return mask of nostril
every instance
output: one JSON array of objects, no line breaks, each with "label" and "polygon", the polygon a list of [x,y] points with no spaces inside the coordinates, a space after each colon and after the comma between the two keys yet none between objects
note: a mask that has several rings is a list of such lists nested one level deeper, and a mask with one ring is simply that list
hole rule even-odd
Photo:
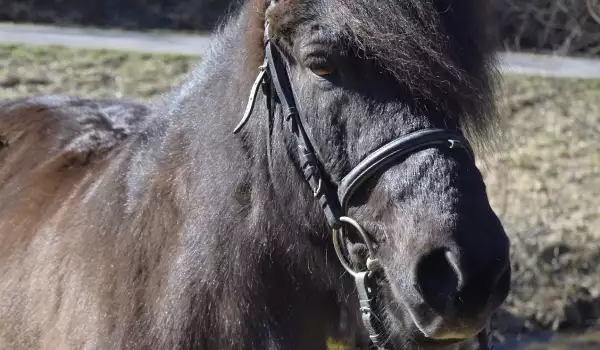
[{"label": "nostril", "polygon": [[452,304],[459,290],[461,290],[464,283],[464,278],[459,267],[458,259],[455,254],[445,249],[436,249],[421,258],[416,267],[416,285],[426,303],[435,310],[441,313],[448,311],[447,306]]},{"label": "nostril", "polygon": [[461,289],[457,297],[459,300],[463,301],[459,307],[464,315],[475,315],[480,312],[485,307],[491,303],[498,305],[507,297],[510,289],[510,280],[511,276],[510,263],[508,260],[498,258],[491,260],[481,260],[476,264],[471,265],[469,278]]},{"label": "nostril", "polygon": [[463,272],[460,267],[459,259],[457,255],[450,251],[445,251],[445,256],[448,262],[452,268],[454,273],[456,274],[457,281],[457,285],[455,289],[456,292],[460,291],[464,286],[465,282],[465,280]]}]

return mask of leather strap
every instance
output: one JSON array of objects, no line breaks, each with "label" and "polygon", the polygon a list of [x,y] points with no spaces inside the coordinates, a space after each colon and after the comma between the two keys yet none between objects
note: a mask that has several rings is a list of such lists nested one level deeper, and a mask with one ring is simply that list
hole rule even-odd
[{"label": "leather strap", "polygon": [[302,171],[305,178],[312,190],[314,197],[318,199],[327,221],[332,228],[337,229],[341,227],[341,223],[338,218],[342,215],[337,197],[328,184],[321,174],[322,169],[316,157],[310,141],[303,126],[297,111],[295,100],[291,87],[286,68],[283,63],[280,51],[274,44],[268,41],[266,45],[266,54],[269,72],[269,77],[278,97],[278,101],[281,106],[284,119],[291,133],[295,136],[297,143],[299,160]]},{"label": "leather strap", "polygon": [[369,337],[374,346],[376,346],[378,350],[385,350],[389,349],[389,344],[385,343],[389,336],[385,332],[384,323],[380,316],[382,314],[380,309],[381,303],[376,302],[376,298],[375,294],[378,288],[376,279],[374,277],[371,271],[357,273],[355,277],[355,282],[359,299],[360,311],[363,324],[369,333]]},{"label": "leather strap", "polygon": [[386,144],[369,155],[347,174],[342,180],[338,190],[338,196],[342,209],[345,210],[349,200],[358,188],[376,172],[395,160],[428,148],[443,146],[464,148],[474,160],[474,153],[467,140],[459,132],[445,129],[424,129],[400,137]]}]

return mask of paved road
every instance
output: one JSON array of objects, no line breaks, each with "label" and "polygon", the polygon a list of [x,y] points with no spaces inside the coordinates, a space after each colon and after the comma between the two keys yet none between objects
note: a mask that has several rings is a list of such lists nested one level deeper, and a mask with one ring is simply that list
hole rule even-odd
[{"label": "paved road", "polygon": [[154,53],[169,53],[191,55],[201,55],[208,50],[211,40],[210,35],[192,35],[153,33],[146,33],[125,31],[76,28],[64,28],[48,26],[12,24],[0,23],[0,43],[10,44],[55,45],[77,48],[108,49]]},{"label": "paved road", "polygon": [[[0,43],[40,45],[58,45],[79,48],[109,49],[155,53],[170,53],[192,55],[201,55],[210,48],[211,39],[210,35],[196,35],[145,33],[76,28],[61,28],[48,26],[30,25],[17,25],[0,23]],[[595,60],[535,55],[516,53],[501,53],[502,71],[523,74],[563,77],[589,78],[600,79],[600,60]]]}]

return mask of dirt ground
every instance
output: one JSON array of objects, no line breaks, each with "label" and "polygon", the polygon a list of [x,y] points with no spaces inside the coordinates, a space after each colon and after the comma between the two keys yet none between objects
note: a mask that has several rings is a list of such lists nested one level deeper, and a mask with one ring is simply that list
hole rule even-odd
[{"label": "dirt ground", "polygon": [[[497,150],[484,158],[481,167],[485,175],[490,197],[512,240],[513,290],[503,310],[494,322],[495,337],[501,344],[500,349],[555,350],[580,349],[600,349],[600,275],[597,268],[600,263],[600,81],[584,81],[506,76],[499,97],[503,114],[505,134]],[[12,98],[31,94],[54,93],[93,97],[128,97],[148,100],[182,80],[198,61],[198,57],[163,56],[117,52],[39,48],[19,46],[0,46],[0,98]]]}]

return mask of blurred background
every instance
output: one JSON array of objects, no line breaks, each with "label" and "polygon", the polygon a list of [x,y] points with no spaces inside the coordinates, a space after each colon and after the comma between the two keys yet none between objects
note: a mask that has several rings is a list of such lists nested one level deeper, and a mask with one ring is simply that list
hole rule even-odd
[{"label": "blurred background", "polygon": [[[498,50],[508,57],[516,58],[530,71],[514,70],[505,72],[498,96],[503,115],[505,140],[494,154],[482,155],[484,160],[480,165],[485,175],[492,203],[503,221],[512,240],[513,292],[494,322],[496,339],[502,343],[502,349],[600,349],[600,125],[600,0],[490,0],[495,20],[489,28],[498,32]],[[11,98],[35,94],[55,93],[86,97],[124,97],[149,101],[181,81],[201,59],[201,45],[206,45],[210,32],[229,13],[239,7],[238,1],[224,0],[0,0],[0,98]],[[52,31],[57,42],[40,43],[42,36]],[[78,29],[63,38],[54,31],[61,28]],[[173,41],[190,50],[169,51]],[[188,36],[159,40],[160,35],[184,34]],[[109,29],[108,34],[84,31],[91,28]],[[132,36],[131,31],[151,33],[153,37]],[[24,27],[25,23],[50,27]],[[142,40],[152,40],[149,46]]]},{"label": "blurred background", "polygon": [[[116,28],[135,30],[165,29],[183,31],[198,31],[203,32],[212,30],[226,14],[238,8],[241,0],[0,0],[0,22],[29,22],[67,26],[74,26]],[[501,46],[506,49],[517,50],[536,51],[595,56],[600,55],[600,2],[596,0],[484,0],[490,2],[497,21],[494,25],[499,27]]]}]

